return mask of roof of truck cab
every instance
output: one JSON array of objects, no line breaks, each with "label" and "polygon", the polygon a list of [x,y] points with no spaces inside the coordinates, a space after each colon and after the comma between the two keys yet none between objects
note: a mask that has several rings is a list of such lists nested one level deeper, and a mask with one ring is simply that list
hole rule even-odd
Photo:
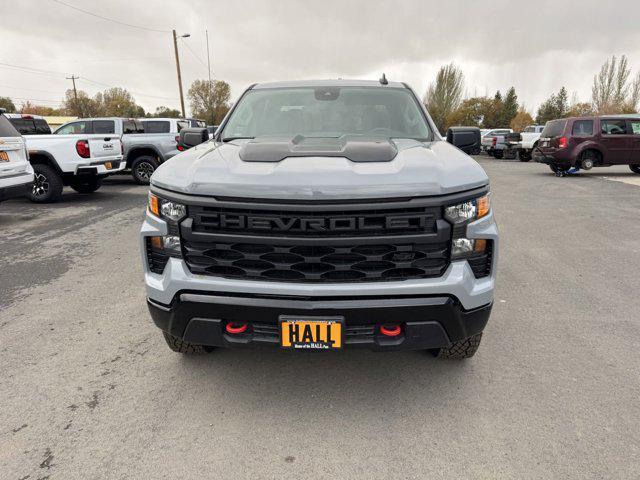
[{"label": "roof of truck cab", "polygon": [[259,83],[250,88],[255,89],[266,89],[285,88],[308,87],[369,87],[392,88],[407,88],[406,85],[401,82],[388,81],[387,85],[382,84],[376,80],[354,80],[332,79],[326,80],[315,80],[293,81],[270,82],[264,83]]}]

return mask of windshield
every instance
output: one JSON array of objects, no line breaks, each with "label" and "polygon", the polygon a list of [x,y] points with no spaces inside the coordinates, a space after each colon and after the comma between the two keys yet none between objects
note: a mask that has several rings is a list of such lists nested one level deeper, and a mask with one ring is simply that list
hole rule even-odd
[{"label": "windshield", "polygon": [[406,89],[371,87],[329,87],[307,88],[299,88],[258,89],[247,92],[240,101],[223,130],[221,139],[242,138],[252,138],[265,135],[274,136],[295,136],[335,138],[345,135],[369,135],[393,138],[409,138],[427,141],[432,134],[413,95]]},{"label": "windshield", "polygon": [[541,134],[541,137],[546,138],[553,138],[558,137],[562,135],[564,131],[566,123],[565,118],[560,120],[555,120],[547,122]]}]

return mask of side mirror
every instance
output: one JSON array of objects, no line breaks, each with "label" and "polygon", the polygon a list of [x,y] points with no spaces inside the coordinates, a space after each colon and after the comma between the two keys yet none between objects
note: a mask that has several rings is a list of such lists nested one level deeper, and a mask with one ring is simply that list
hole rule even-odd
[{"label": "side mirror", "polygon": [[209,131],[205,128],[185,128],[180,131],[179,138],[179,145],[186,149],[196,146],[209,140]]},{"label": "side mirror", "polygon": [[447,142],[452,144],[461,150],[468,154],[479,154],[481,150],[481,133],[479,127],[450,127],[447,132]]}]

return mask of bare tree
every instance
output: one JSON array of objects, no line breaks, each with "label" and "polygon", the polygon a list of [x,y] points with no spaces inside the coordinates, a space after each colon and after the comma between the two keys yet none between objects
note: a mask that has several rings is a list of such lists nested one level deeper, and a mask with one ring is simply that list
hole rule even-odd
[{"label": "bare tree", "polygon": [[452,63],[440,68],[434,82],[430,83],[425,96],[424,102],[438,129],[443,133],[447,126],[448,118],[461,105],[464,88],[464,77],[462,71]]},{"label": "bare tree", "polygon": [[638,72],[631,86],[626,108],[629,113],[636,113],[638,109],[638,105],[640,102],[640,72]]},{"label": "bare tree", "polygon": [[594,78],[594,83],[592,87],[592,102],[595,110],[599,113],[620,113],[628,110],[630,101],[629,95],[634,86],[629,86],[629,78],[631,73],[626,56],[622,56],[619,63],[615,55],[614,55],[603,64],[599,73]]}]

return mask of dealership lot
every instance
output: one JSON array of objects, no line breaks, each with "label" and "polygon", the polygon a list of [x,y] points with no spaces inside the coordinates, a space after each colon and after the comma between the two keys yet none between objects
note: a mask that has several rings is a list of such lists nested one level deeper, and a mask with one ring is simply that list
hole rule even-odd
[{"label": "dealership lot", "polygon": [[568,178],[555,178],[544,165],[479,158],[492,180],[493,203],[502,234],[498,287],[493,312],[477,357],[463,362],[440,361],[420,352],[378,354],[360,350],[329,354],[254,350],[220,350],[202,357],[182,357],[169,351],[147,313],[138,243],[147,190],[125,176],[111,177],[94,196],[82,196],[68,190],[61,203],[43,206],[15,200],[0,205],[0,273],[0,470],[2,478],[319,478],[636,478],[640,457],[640,350],[640,298],[638,291],[640,187],[620,180],[635,178],[626,166],[599,170]]}]

